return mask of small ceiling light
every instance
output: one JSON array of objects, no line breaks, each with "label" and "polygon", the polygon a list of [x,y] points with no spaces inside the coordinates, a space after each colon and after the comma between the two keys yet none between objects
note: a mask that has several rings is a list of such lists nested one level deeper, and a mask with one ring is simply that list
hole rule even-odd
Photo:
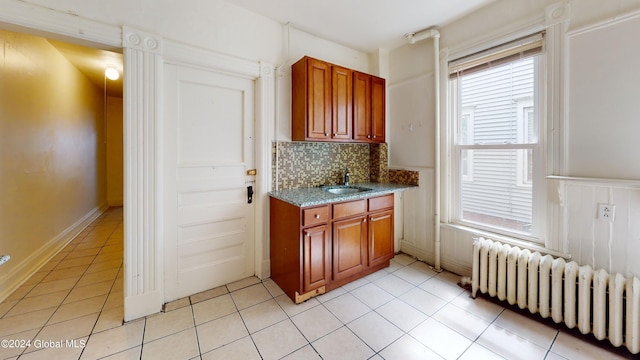
[{"label": "small ceiling light", "polygon": [[107,67],[105,71],[105,77],[111,80],[117,80],[120,76],[120,74],[118,70],[113,67]]}]

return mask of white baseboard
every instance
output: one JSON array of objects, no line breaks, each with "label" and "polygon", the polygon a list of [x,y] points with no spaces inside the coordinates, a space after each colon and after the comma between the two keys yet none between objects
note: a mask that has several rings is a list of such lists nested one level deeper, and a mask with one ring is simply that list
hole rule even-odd
[{"label": "white baseboard", "polygon": [[259,268],[260,272],[256,272],[256,276],[261,279],[265,279],[270,277],[270,259],[266,259],[268,260],[262,260],[261,264],[259,264]]},{"label": "white baseboard", "polygon": [[35,251],[28,257],[10,271],[0,277],[0,303],[8,297],[43,266],[56,255],[92,222],[105,212],[108,206],[105,202],[103,204],[93,209],[73,224]]},{"label": "white baseboard", "polygon": [[411,243],[400,239],[400,248],[397,250],[412,256],[413,256],[422,261],[428,264],[433,265],[434,261],[434,256],[433,251],[426,251],[415,246]]},{"label": "white baseboard", "polygon": [[[441,260],[441,267],[445,270],[460,275],[465,276],[471,274],[471,266],[469,261],[462,261],[449,257],[443,257]],[[408,242],[401,240],[400,251],[407,254],[415,257],[428,264],[433,265],[435,257],[432,251],[426,251],[415,246]]]},{"label": "white baseboard", "polygon": [[124,319],[125,322],[130,321],[153,314],[158,313],[162,310],[163,300],[160,291],[150,291],[152,292],[147,292],[140,295],[124,297],[124,310],[125,308]]},{"label": "white baseboard", "polygon": [[471,276],[472,268],[469,264],[469,262],[463,262],[448,258],[443,258],[441,262],[442,268],[450,272],[463,276]]}]

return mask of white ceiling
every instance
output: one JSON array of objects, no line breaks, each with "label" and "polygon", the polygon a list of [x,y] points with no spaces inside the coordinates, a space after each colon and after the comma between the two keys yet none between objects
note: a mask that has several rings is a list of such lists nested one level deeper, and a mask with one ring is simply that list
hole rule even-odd
[{"label": "white ceiling", "polygon": [[[107,95],[117,97],[123,97],[123,55],[120,53],[86,47],[54,40],[47,40],[53,46],[97,87],[102,89],[106,86]],[[104,71],[108,66],[116,68],[120,74],[119,79],[114,81],[105,78]]]},{"label": "white ceiling", "polygon": [[361,51],[368,52],[378,49],[391,49],[405,43],[404,34],[432,27],[441,27],[473,11],[494,1],[495,0],[224,0],[230,3],[275,20],[283,24],[289,23],[293,27],[323,38]]}]

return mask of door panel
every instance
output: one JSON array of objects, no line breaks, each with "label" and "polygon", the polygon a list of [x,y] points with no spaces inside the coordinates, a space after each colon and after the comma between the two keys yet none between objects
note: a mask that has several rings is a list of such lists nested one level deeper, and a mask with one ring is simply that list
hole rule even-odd
[{"label": "door panel", "polygon": [[246,154],[243,147],[244,113],[244,101],[247,95],[243,89],[227,88],[213,84],[191,83],[186,81],[179,84],[180,99],[178,134],[178,160],[179,164],[199,163],[220,164],[230,163],[239,164],[244,162]]},{"label": "door panel", "polygon": [[253,183],[253,176],[247,176],[246,171],[253,168],[254,147],[253,142],[253,81],[208,71],[167,64],[165,75],[165,202],[165,300],[170,301],[250,276],[254,274],[254,206],[247,203],[247,186]]},{"label": "door panel", "polygon": [[393,210],[390,210],[370,215],[369,216],[369,231],[370,243],[369,266],[374,266],[386,262],[394,256],[394,242],[393,219]]},{"label": "door panel", "polygon": [[304,270],[303,289],[305,293],[325,285],[330,280],[330,266],[331,262],[330,251],[330,239],[327,225],[323,225],[308,229],[303,230],[303,234]]},{"label": "door panel", "polygon": [[386,83],[384,79],[375,77],[372,77],[371,90],[371,132],[372,140],[376,142],[385,142],[385,109]]},{"label": "door panel", "polygon": [[332,70],[332,131],[331,139],[339,139],[350,140],[352,135],[352,74],[351,70],[333,65]]},{"label": "door panel", "polygon": [[357,72],[354,72],[353,79],[353,98],[354,140],[367,141],[371,138],[371,75]]},{"label": "door panel", "polygon": [[308,130],[307,137],[313,139],[326,139],[330,138],[331,124],[332,115],[331,114],[331,88],[330,65],[321,61],[313,59],[309,59],[308,66],[308,96],[307,100],[308,116]]},{"label": "door panel", "polygon": [[334,222],[333,227],[333,252],[334,256],[333,263],[333,268],[334,280],[338,280],[360,272],[366,264],[367,235],[366,220],[360,217],[360,218],[338,221]]}]

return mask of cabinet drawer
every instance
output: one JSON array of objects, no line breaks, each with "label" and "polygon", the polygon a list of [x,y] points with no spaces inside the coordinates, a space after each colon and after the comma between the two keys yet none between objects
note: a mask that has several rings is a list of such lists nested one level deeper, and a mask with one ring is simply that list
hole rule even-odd
[{"label": "cabinet drawer", "polygon": [[374,211],[384,209],[392,208],[394,204],[394,197],[393,193],[388,195],[382,196],[368,199],[368,210],[370,211]]},{"label": "cabinet drawer", "polygon": [[320,207],[308,208],[302,210],[303,216],[303,226],[307,226],[324,223],[328,222],[329,218],[329,210],[328,206],[322,206]]},{"label": "cabinet drawer", "polygon": [[366,211],[366,200],[362,200],[352,201],[343,203],[335,204],[333,206],[333,219],[338,219],[365,213]]}]

